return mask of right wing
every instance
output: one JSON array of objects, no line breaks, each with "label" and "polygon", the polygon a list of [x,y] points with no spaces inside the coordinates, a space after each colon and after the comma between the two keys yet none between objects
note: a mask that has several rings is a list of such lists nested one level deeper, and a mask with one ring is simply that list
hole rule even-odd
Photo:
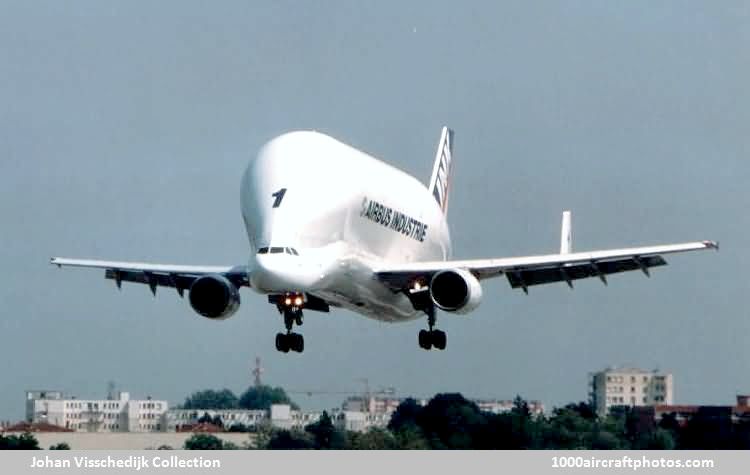
[{"label": "right wing", "polygon": [[395,291],[401,291],[408,288],[415,282],[429,282],[434,274],[442,270],[457,269],[466,269],[480,280],[505,275],[512,288],[522,288],[524,292],[528,292],[528,286],[564,281],[572,288],[574,280],[590,277],[597,277],[606,284],[606,275],[627,271],[640,270],[648,276],[650,267],[666,265],[663,254],[710,249],[718,249],[718,243],[711,241],[699,241],[699,242],[585,252],[490,259],[419,262],[409,263],[380,268],[375,271],[376,276]]},{"label": "right wing", "polygon": [[219,274],[231,281],[236,287],[249,286],[246,266],[194,266],[108,261],[60,258],[56,257],[51,259],[50,263],[59,267],[66,266],[105,269],[105,278],[114,280],[120,289],[122,281],[147,284],[155,296],[157,286],[175,288],[181,297],[185,289],[189,289],[193,282],[200,277],[211,274]]}]

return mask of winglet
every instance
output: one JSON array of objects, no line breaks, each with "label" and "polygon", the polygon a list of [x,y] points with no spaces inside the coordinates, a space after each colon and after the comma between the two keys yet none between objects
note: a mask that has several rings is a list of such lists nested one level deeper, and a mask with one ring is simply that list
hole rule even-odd
[{"label": "winglet", "polygon": [[560,250],[560,254],[568,254],[572,252],[572,239],[571,216],[571,211],[567,210],[562,213],[561,239]]},{"label": "winglet", "polygon": [[714,249],[719,252],[719,243],[718,241],[714,241],[706,240],[707,241],[703,241],[703,244],[707,247],[705,248]]}]

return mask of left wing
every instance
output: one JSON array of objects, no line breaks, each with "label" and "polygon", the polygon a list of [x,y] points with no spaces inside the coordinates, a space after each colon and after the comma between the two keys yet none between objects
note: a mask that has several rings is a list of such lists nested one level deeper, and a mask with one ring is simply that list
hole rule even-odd
[{"label": "left wing", "polygon": [[564,252],[559,254],[506,258],[467,260],[414,262],[375,269],[376,276],[395,291],[407,290],[416,282],[427,283],[437,271],[452,269],[464,269],[469,271],[480,280],[505,275],[512,288],[521,288],[528,294],[528,286],[564,281],[572,288],[574,280],[590,277],[597,277],[606,285],[606,275],[639,269],[649,277],[649,268],[666,265],[664,254],[711,249],[718,249],[718,243],[710,240],[689,243],[572,253]]},{"label": "left wing", "polygon": [[105,278],[115,280],[119,289],[123,281],[147,284],[155,296],[157,286],[172,287],[182,296],[185,289],[189,289],[193,282],[200,277],[210,274],[217,274],[222,275],[232,282],[236,287],[249,286],[246,266],[193,266],[128,262],[90,260],[59,258],[55,257],[49,262],[59,267],[66,266],[105,269]]}]

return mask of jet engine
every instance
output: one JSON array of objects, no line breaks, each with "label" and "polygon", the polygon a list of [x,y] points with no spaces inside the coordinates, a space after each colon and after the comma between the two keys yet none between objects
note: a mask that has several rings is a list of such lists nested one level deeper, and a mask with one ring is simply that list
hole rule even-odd
[{"label": "jet engine", "polygon": [[191,307],[198,313],[207,318],[214,320],[223,320],[228,318],[236,312],[240,305],[240,297],[238,288],[224,276],[216,274],[214,275],[206,275],[195,280],[189,290],[189,299]]},{"label": "jet engine", "polygon": [[453,269],[438,271],[432,278],[430,285],[430,296],[434,304],[441,309],[450,312],[462,314],[470,312],[480,304],[482,296],[482,289],[480,284],[476,277],[468,271],[461,269]]}]

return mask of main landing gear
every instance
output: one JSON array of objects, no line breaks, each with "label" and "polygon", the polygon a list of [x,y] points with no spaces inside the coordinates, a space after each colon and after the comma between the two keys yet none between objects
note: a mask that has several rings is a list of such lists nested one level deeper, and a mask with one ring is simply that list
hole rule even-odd
[{"label": "main landing gear", "polygon": [[447,337],[445,332],[434,328],[436,322],[435,309],[434,305],[430,305],[424,310],[427,313],[429,330],[423,329],[419,331],[418,338],[418,342],[420,347],[426,350],[429,350],[434,347],[435,349],[444,350],[447,344]]},{"label": "main landing gear", "polygon": [[275,345],[277,350],[284,353],[291,351],[299,353],[304,352],[304,340],[303,335],[292,332],[293,324],[300,326],[303,324],[303,315],[302,308],[305,302],[304,294],[289,293],[275,297],[274,302],[277,306],[279,312],[283,314],[286,333],[277,333],[275,341]]}]

